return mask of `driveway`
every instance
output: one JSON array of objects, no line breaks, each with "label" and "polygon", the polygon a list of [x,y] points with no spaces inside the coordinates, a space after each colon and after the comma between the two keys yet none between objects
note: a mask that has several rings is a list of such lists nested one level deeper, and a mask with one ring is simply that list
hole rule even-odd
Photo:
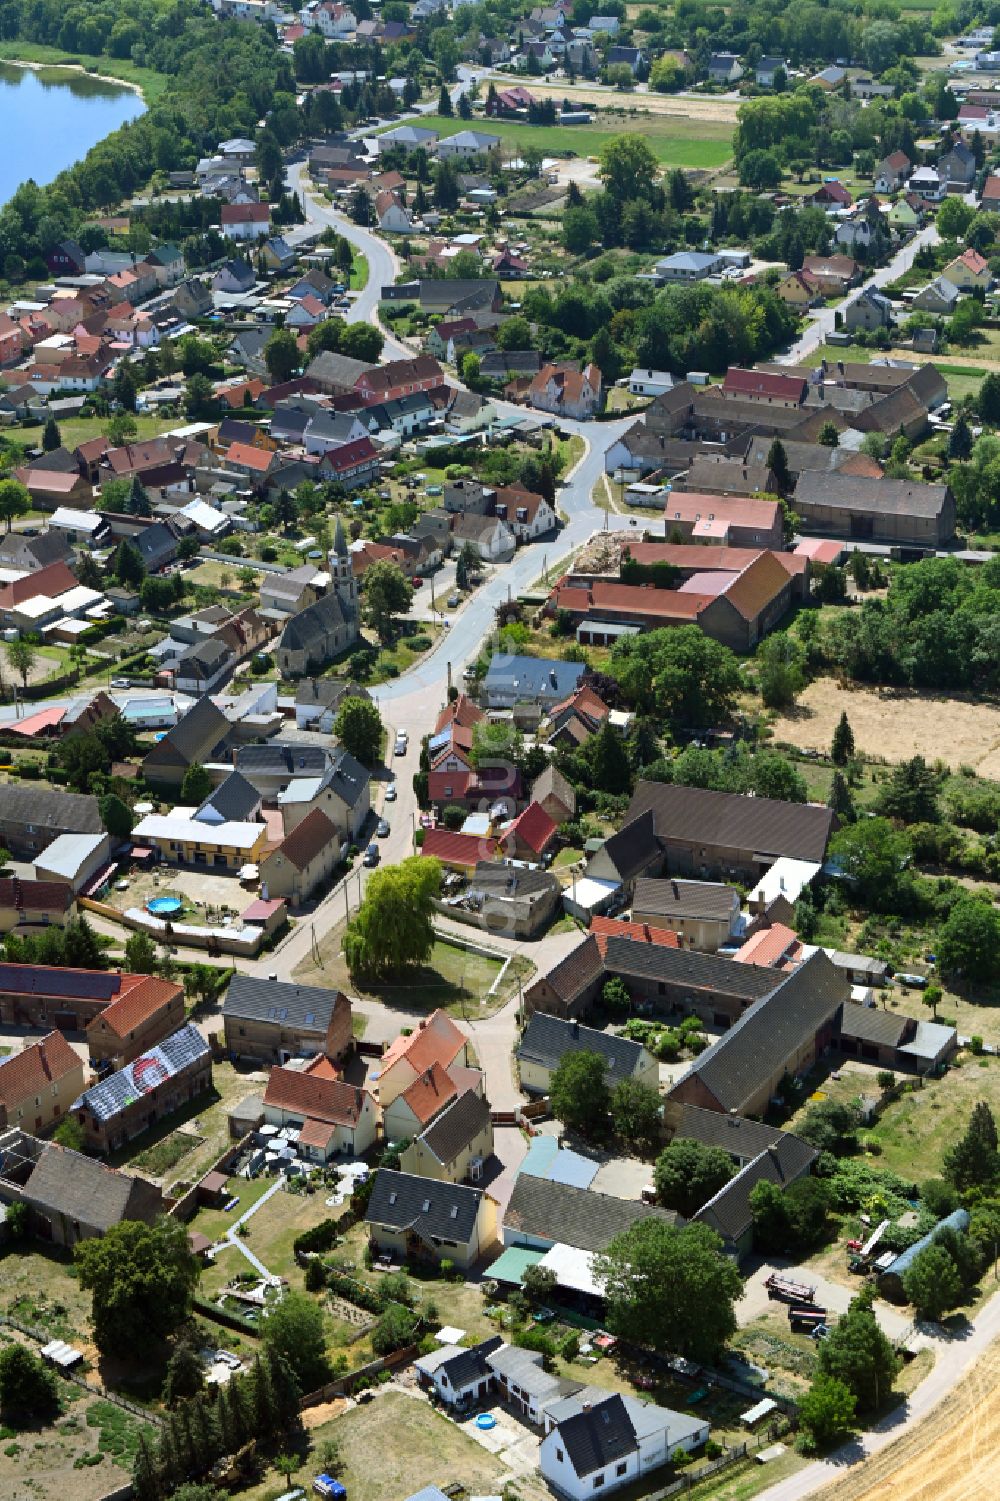
[{"label": "driveway", "polygon": [[[775,1272],[816,1288],[815,1302],[838,1316],[846,1313],[852,1298],[860,1288],[861,1282],[855,1288],[830,1280],[807,1266],[791,1266],[783,1262],[772,1260],[754,1264],[754,1270],[747,1276],[743,1295],[736,1305],[736,1317],[740,1326],[744,1327],[763,1315],[776,1312],[783,1314],[787,1304],[769,1299],[764,1284],[768,1276]],[[896,1340],[912,1326],[912,1316],[878,1298],[874,1308],[879,1324],[889,1338]]]}]

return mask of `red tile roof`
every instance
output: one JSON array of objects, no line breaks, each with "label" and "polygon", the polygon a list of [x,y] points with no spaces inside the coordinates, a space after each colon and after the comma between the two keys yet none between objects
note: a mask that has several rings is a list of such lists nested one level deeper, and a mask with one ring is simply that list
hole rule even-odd
[{"label": "red tile roof", "polygon": [[426,830],[421,855],[438,858],[446,865],[473,870],[479,861],[496,859],[499,844],[496,840],[469,834],[455,833],[442,829]]},{"label": "red tile roof", "polygon": [[415,1072],[419,1073],[431,1068],[435,1062],[447,1070],[465,1046],[465,1037],[454,1021],[442,1010],[438,1009],[420,1023],[416,1031],[407,1035],[402,1034],[389,1045],[379,1062],[379,1076],[383,1077],[388,1069],[404,1057]]},{"label": "red tile roof", "polygon": [[670,930],[652,927],[648,924],[636,923],[594,915],[591,920],[589,931],[595,938],[602,959],[606,956],[607,944],[609,937],[620,937],[639,942],[678,949],[681,945],[677,934]]},{"label": "red tile roof", "polygon": [[285,838],[277,849],[300,871],[305,870],[321,851],[336,839],[336,830],[332,822],[322,810],[317,808],[312,810]]},{"label": "red tile roof", "polygon": [[513,845],[518,842],[526,846],[536,855],[541,856],[556,836],[557,826],[550,816],[538,802],[532,802],[512,823],[501,839],[502,846]]},{"label": "red tile roof", "polygon": [[184,996],[181,985],[153,976],[136,977],[139,982],[121,995],[88,1024],[88,1029],[102,1030],[107,1028],[123,1039],[136,1028],[170,1006],[173,1001]]},{"label": "red tile roof", "polygon": [[46,1086],[59,1081],[77,1069],[82,1069],[81,1061],[60,1031],[53,1032],[28,1045],[19,1053],[0,1061],[0,1105],[10,1108],[18,1104],[27,1097],[39,1093]]},{"label": "red tile roof", "polygon": [[365,1090],[338,1080],[333,1080],[285,1067],[276,1067],[271,1070],[264,1096],[264,1105],[315,1120],[350,1127],[355,1126],[360,1118],[367,1099],[371,1098]]},{"label": "red tile roof", "polygon": [[469,729],[486,717],[484,712],[465,694],[460,694],[456,700],[449,704],[439,713],[435,726],[435,733],[442,731],[448,724],[453,723]]},{"label": "red tile roof", "polygon": [[732,957],[735,962],[770,968],[777,967],[781,961],[801,957],[802,946],[793,930],[780,923],[756,932]]},{"label": "red tile roof", "polygon": [[761,398],[767,397],[800,402],[804,400],[808,384],[803,378],[729,367],[722,388],[726,394],[735,394]]},{"label": "red tile roof", "polygon": [[0,587],[0,610],[10,609],[28,599],[41,595],[54,598],[70,589],[77,587],[78,580],[64,562],[57,562],[31,574]]},{"label": "red tile roof", "polygon": [[252,203],[250,204],[226,204],[222,206],[220,220],[222,225],[238,223],[259,223],[268,224],[270,220],[270,210],[268,204]]},{"label": "red tile roof", "polygon": [[239,442],[230,445],[227,451],[227,461],[236,467],[243,468],[259,473],[266,473],[270,468],[274,460],[273,452],[256,448],[251,444]]},{"label": "red tile roof", "polygon": [[26,880],[14,878],[0,878],[0,909],[14,909],[24,911],[65,911],[71,904],[73,899],[72,888],[62,882]]},{"label": "red tile roof", "polygon": [[439,1113],[459,1092],[456,1086],[440,1063],[436,1060],[411,1083],[401,1096],[420,1124],[425,1125]]},{"label": "red tile roof", "polygon": [[465,797],[474,775],[471,771],[432,771],[428,778],[428,798],[431,803],[447,804],[451,802],[461,802]]}]

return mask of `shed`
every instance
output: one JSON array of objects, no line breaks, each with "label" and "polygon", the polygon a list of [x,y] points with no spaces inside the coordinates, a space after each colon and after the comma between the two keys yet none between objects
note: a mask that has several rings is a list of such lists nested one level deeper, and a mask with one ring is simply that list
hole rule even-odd
[{"label": "shed", "polygon": [[878,1281],[879,1292],[889,1300],[901,1303],[907,1301],[903,1283],[905,1275],[918,1255],[931,1244],[943,1230],[950,1229],[963,1233],[967,1230],[970,1222],[969,1212],[963,1208],[958,1208],[953,1213],[942,1219],[934,1229],[890,1261],[881,1271]]},{"label": "shed", "polygon": [[211,1171],[198,1184],[197,1192],[198,1204],[213,1207],[219,1207],[226,1200],[228,1179],[223,1172]]}]

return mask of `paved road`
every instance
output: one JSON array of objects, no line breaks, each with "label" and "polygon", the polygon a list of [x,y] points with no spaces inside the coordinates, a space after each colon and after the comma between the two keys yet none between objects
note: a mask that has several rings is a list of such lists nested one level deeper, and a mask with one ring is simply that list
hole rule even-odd
[{"label": "paved road", "polygon": [[971,1333],[965,1338],[934,1341],[936,1359],[933,1369],[905,1404],[872,1430],[825,1459],[814,1463],[758,1494],[757,1501],[796,1501],[843,1477],[845,1472],[860,1465],[926,1418],[932,1410],[964,1380],[974,1363],[1000,1334],[1000,1296],[998,1292],[974,1318]]},{"label": "paved road", "polygon": [[[834,306],[825,308],[817,315],[806,330],[782,358],[782,363],[796,364],[806,359],[811,352],[826,342],[827,336],[835,329],[835,319],[857,295],[856,289]],[[940,237],[935,226],[930,225],[916,235],[909,243],[902,247],[886,266],[874,272],[865,284],[881,288],[894,281],[910,268],[918,251],[925,246],[939,243]]]}]

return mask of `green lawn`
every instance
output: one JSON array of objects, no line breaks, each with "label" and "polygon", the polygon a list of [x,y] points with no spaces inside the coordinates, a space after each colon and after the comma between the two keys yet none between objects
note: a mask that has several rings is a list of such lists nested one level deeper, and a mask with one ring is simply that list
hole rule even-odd
[{"label": "green lawn", "polygon": [[130,60],[68,52],[62,48],[17,39],[0,41],[0,60],[29,62],[56,67],[81,67],[88,72],[117,79],[139,87],[147,103],[153,103],[163,94],[169,82],[167,76],[137,65]]},{"label": "green lawn", "polygon": [[[617,120],[612,123],[567,127],[530,126],[515,122],[488,120],[471,122],[476,128],[498,136],[507,148],[535,147],[552,156],[565,156],[571,153],[579,157],[597,156],[607,141],[619,135],[642,133],[662,165],[707,169],[719,167],[732,156],[732,127],[726,122],[686,121],[678,116],[641,115],[634,119]],[[470,127],[470,122],[430,114],[421,118],[421,125],[435,130],[444,138]]]},{"label": "green lawn", "polygon": [[359,252],[355,252],[350,273],[350,289],[360,291],[367,285],[369,273],[367,258]]},{"label": "green lawn", "polygon": [[[108,420],[94,417],[78,417],[61,420],[58,424],[63,445],[72,450],[81,443],[104,435]],[[181,424],[181,419],[175,418],[166,419],[161,416],[137,414],[134,418],[137,428],[137,439],[147,440]]]}]

